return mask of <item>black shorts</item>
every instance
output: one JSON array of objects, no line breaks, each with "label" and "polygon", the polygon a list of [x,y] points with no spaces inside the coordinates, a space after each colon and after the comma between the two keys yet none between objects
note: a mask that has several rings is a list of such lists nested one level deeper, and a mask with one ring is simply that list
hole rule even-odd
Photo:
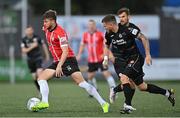
[{"label": "black shorts", "polygon": [[99,67],[101,70],[102,71],[108,70],[108,68],[104,68],[102,64],[102,62],[99,62],[95,63],[88,63],[88,72],[93,72],[98,71]]},{"label": "black shorts", "polygon": [[[69,57],[69,59],[68,57],[62,66],[62,70],[64,75],[67,76],[68,76],[75,72],[80,71],[80,69],[79,69],[77,61],[75,57]],[[51,64],[48,68],[49,69],[57,70],[56,69],[56,68],[58,64],[58,62],[55,62]]]},{"label": "black shorts", "polygon": [[116,57],[115,60],[114,67],[116,72],[119,77],[121,75],[119,74],[123,74],[127,76],[134,81],[136,85],[141,85],[139,84],[143,83],[143,79],[144,73],[143,71],[144,59],[141,55],[137,54],[138,55],[133,55],[131,56],[127,59],[120,58]]},{"label": "black shorts", "polygon": [[31,73],[36,73],[37,69],[42,68],[42,59],[37,59],[39,60],[29,60],[27,61],[28,67]]}]

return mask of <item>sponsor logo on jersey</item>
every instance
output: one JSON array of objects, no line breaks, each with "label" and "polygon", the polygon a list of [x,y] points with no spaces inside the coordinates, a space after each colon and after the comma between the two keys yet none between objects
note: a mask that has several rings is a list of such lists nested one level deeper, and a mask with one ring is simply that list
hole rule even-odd
[{"label": "sponsor logo on jersey", "polygon": [[119,34],[119,38],[122,38],[122,34]]},{"label": "sponsor logo on jersey", "polygon": [[116,40],[112,39],[112,43],[115,44],[120,45],[128,43],[123,39]]}]

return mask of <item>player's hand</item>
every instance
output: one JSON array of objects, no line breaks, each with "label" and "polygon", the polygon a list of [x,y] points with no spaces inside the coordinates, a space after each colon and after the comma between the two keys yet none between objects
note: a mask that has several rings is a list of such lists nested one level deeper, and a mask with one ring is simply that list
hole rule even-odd
[{"label": "player's hand", "polygon": [[152,65],[152,60],[151,55],[146,55],[145,59],[146,63],[148,66]]},{"label": "player's hand", "polygon": [[108,58],[109,57],[105,56],[103,61],[102,64],[104,68],[107,68],[108,66]]},{"label": "player's hand", "polygon": [[54,76],[59,77],[63,76],[62,66],[58,64],[56,68],[56,74],[55,72],[56,75]]},{"label": "player's hand", "polygon": [[112,63],[116,62],[115,61],[115,57],[114,56],[110,56],[109,58]]}]

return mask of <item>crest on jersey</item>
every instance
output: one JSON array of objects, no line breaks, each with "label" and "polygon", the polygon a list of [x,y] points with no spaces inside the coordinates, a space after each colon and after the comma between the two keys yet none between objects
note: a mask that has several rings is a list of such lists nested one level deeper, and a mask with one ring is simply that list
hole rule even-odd
[{"label": "crest on jersey", "polygon": [[128,67],[132,67],[135,62],[134,60],[131,60],[128,65]]},{"label": "crest on jersey", "polygon": [[71,71],[72,69],[70,65],[69,65],[66,67],[68,71]]},{"label": "crest on jersey", "polygon": [[119,38],[122,38],[122,34],[119,34]]}]

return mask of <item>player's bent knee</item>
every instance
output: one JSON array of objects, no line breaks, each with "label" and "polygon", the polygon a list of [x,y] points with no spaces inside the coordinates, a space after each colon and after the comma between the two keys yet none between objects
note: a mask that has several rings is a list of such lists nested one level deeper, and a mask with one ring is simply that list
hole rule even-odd
[{"label": "player's bent knee", "polygon": [[135,83],[131,80],[128,80],[131,82],[129,83],[131,88],[134,89],[136,89],[136,87]]},{"label": "player's bent knee", "polygon": [[47,80],[51,79],[54,75],[55,74],[55,70],[49,69],[47,69],[42,72],[40,74],[37,80]]},{"label": "player's bent knee", "polygon": [[37,73],[36,71],[37,75],[38,78],[43,71],[43,69],[37,69]]},{"label": "player's bent knee", "polygon": [[144,82],[138,86],[138,89],[141,91],[146,91],[147,89],[147,84],[145,84]]},{"label": "player's bent knee", "polygon": [[72,79],[76,82],[77,85],[78,83],[78,86],[81,82],[85,81],[81,73],[82,72],[77,71],[79,72],[75,72],[71,74]]}]

